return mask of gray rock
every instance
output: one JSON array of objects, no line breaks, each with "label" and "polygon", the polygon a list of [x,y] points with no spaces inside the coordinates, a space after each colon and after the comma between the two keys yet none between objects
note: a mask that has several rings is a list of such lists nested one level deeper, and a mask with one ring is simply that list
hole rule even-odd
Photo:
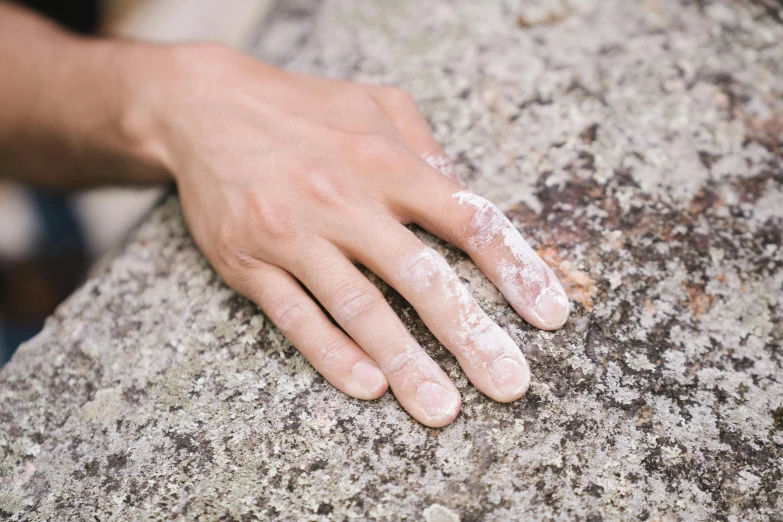
[{"label": "gray rock", "polygon": [[374,279],[417,337],[457,383],[465,402],[456,423],[436,431],[413,422],[390,394],[372,403],[347,398],[326,383],[253,305],[221,284],[187,235],[176,197],[167,200],[139,227],[122,252],[72,296],[0,373],[0,514],[8,519],[397,520],[782,520],[783,504],[783,313],[783,159],[783,24],[772,2],[578,0],[421,2],[332,0],[316,4],[284,1],[254,47],[255,54],[296,70],[399,85],[416,97],[470,188],[496,201],[563,278],[575,307],[570,323],[555,333],[536,331],[519,319],[465,256],[422,232],[416,232],[446,256],[489,313],[521,344],[536,377],[528,396],[512,404],[496,404],[473,389],[452,358],[425,329],[411,308],[393,291]]}]

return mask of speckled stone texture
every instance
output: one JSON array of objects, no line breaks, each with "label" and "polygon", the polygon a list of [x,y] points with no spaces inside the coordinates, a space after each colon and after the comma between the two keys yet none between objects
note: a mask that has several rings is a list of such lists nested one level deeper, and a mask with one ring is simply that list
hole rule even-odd
[{"label": "speckled stone texture", "polygon": [[486,309],[524,348],[536,377],[528,396],[512,404],[496,404],[479,393],[396,292],[376,281],[419,339],[457,383],[465,399],[456,423],[436,431],[413,422],[390,394],[372,403],[350,399],[330,387],[250,303],[223,286],[189,240],[176,198],[165,201],[135,233],[124,250],[59,309],[42,334],[24,346],[0,375],[0,516],[12,520],[198,520],[580,520],[783,520],[783,251],[780,246],[783,227],[783,21],[776,1],[573,0],[565,1],[327,1],[320,4],[288,0],[280,5],[253,50],[258,56],[296,70],[398,85],[414,94],[471,189],[496,201],[563,278],[575,309],[565,328],[551,334],[528,327],[461,253],[420,232],[420,236],[446,256]]}]

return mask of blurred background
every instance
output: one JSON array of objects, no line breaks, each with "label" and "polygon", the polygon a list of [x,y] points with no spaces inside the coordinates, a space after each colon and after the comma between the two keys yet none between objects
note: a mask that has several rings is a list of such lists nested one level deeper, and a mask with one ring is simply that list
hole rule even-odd
[{"label": "blurred background", "polygon": [[[36,334],[41,328],[45,319],[83,280],[90,266],[109,252],[146,213],[163,192],[163,187],[132,189],[107,188],[69,195],[0,182],[0,366],[8,361],[18,345]],[[207,40],[241,47],[251,38],[253,30],[272,8],[276,0],[247,0],[228,2],[217,0],[16,0],[22,4],[34,9],[74,31],[81,33],[128,37],[160,42]]]}]

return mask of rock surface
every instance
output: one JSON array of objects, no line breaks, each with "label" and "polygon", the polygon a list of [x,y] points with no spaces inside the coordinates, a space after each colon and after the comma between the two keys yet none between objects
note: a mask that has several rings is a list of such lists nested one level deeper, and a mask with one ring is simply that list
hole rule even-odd
[{"label": "rock surface", "polygon": [[190,242],[175,197],[164,202],[135,233],[123,251],[70,298],[0,374],[0,517],[10,519],[407,520],[783,520],[783,248],[783,23],[774,1],[646,0],[360,2],[333,0],[314,5],[300,0],[282,2],[254,48],[256,55],[297,70],[398,85],[414,93],[470,188],[497,202],[563,278],[575,307],[571,321],[552,334],[529,328],[461,253],[420,232],[450,261],[487,310],[523,347],[536,377],[528,396],[512,404],[496,404],[477,392],[396,292],[376,281],[419,339],[454,379],[464,396],[464,409],[454,424],[438,431],[414,423],[389,394],[371,404],[351,399],[330,388],[251,304],[224,287]]}]

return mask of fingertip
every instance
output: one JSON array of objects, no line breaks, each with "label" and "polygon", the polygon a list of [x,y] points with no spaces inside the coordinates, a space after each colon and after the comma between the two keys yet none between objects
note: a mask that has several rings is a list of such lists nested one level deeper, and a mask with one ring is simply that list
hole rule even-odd
[{"label": "fingertip", "polygon": [[351,394],[354,397],[365,400],[374,400],[384,395],[389,387],[388,381],[383,373],[378,366],[371,361],[367,360],[360,360],[354,366],[351,374],[353,386],[350,387],[356,392]]},{"label": "fingertip", "polygon": [[490,377],[495,387],[495,392],[492,398],[500,403],[512,402],[523,396],[527,391],[530,385],[531,377],[530,369],[524,357],[518,357],[504,356],[497,359],[491,366],[489,371]]},{"label": "fingertip", "polygon": [[542,329],[547,330],[555,330],[563,326],[567,321],[570,314],[570,304],[565,292],[559,289],[546,288],[537,297],[535,303],[535,310],[540,320]]},{"label": "fingertip", "polygon": [[417,399],[424,415],[418,420],[429,427],[439,428],[452,423],[456,418],[461,410],[462,398],[460,394],[456,389],[452,390],[448,390],[444,386],[437,382],[428,380],[420,384],[417,391]]}]

